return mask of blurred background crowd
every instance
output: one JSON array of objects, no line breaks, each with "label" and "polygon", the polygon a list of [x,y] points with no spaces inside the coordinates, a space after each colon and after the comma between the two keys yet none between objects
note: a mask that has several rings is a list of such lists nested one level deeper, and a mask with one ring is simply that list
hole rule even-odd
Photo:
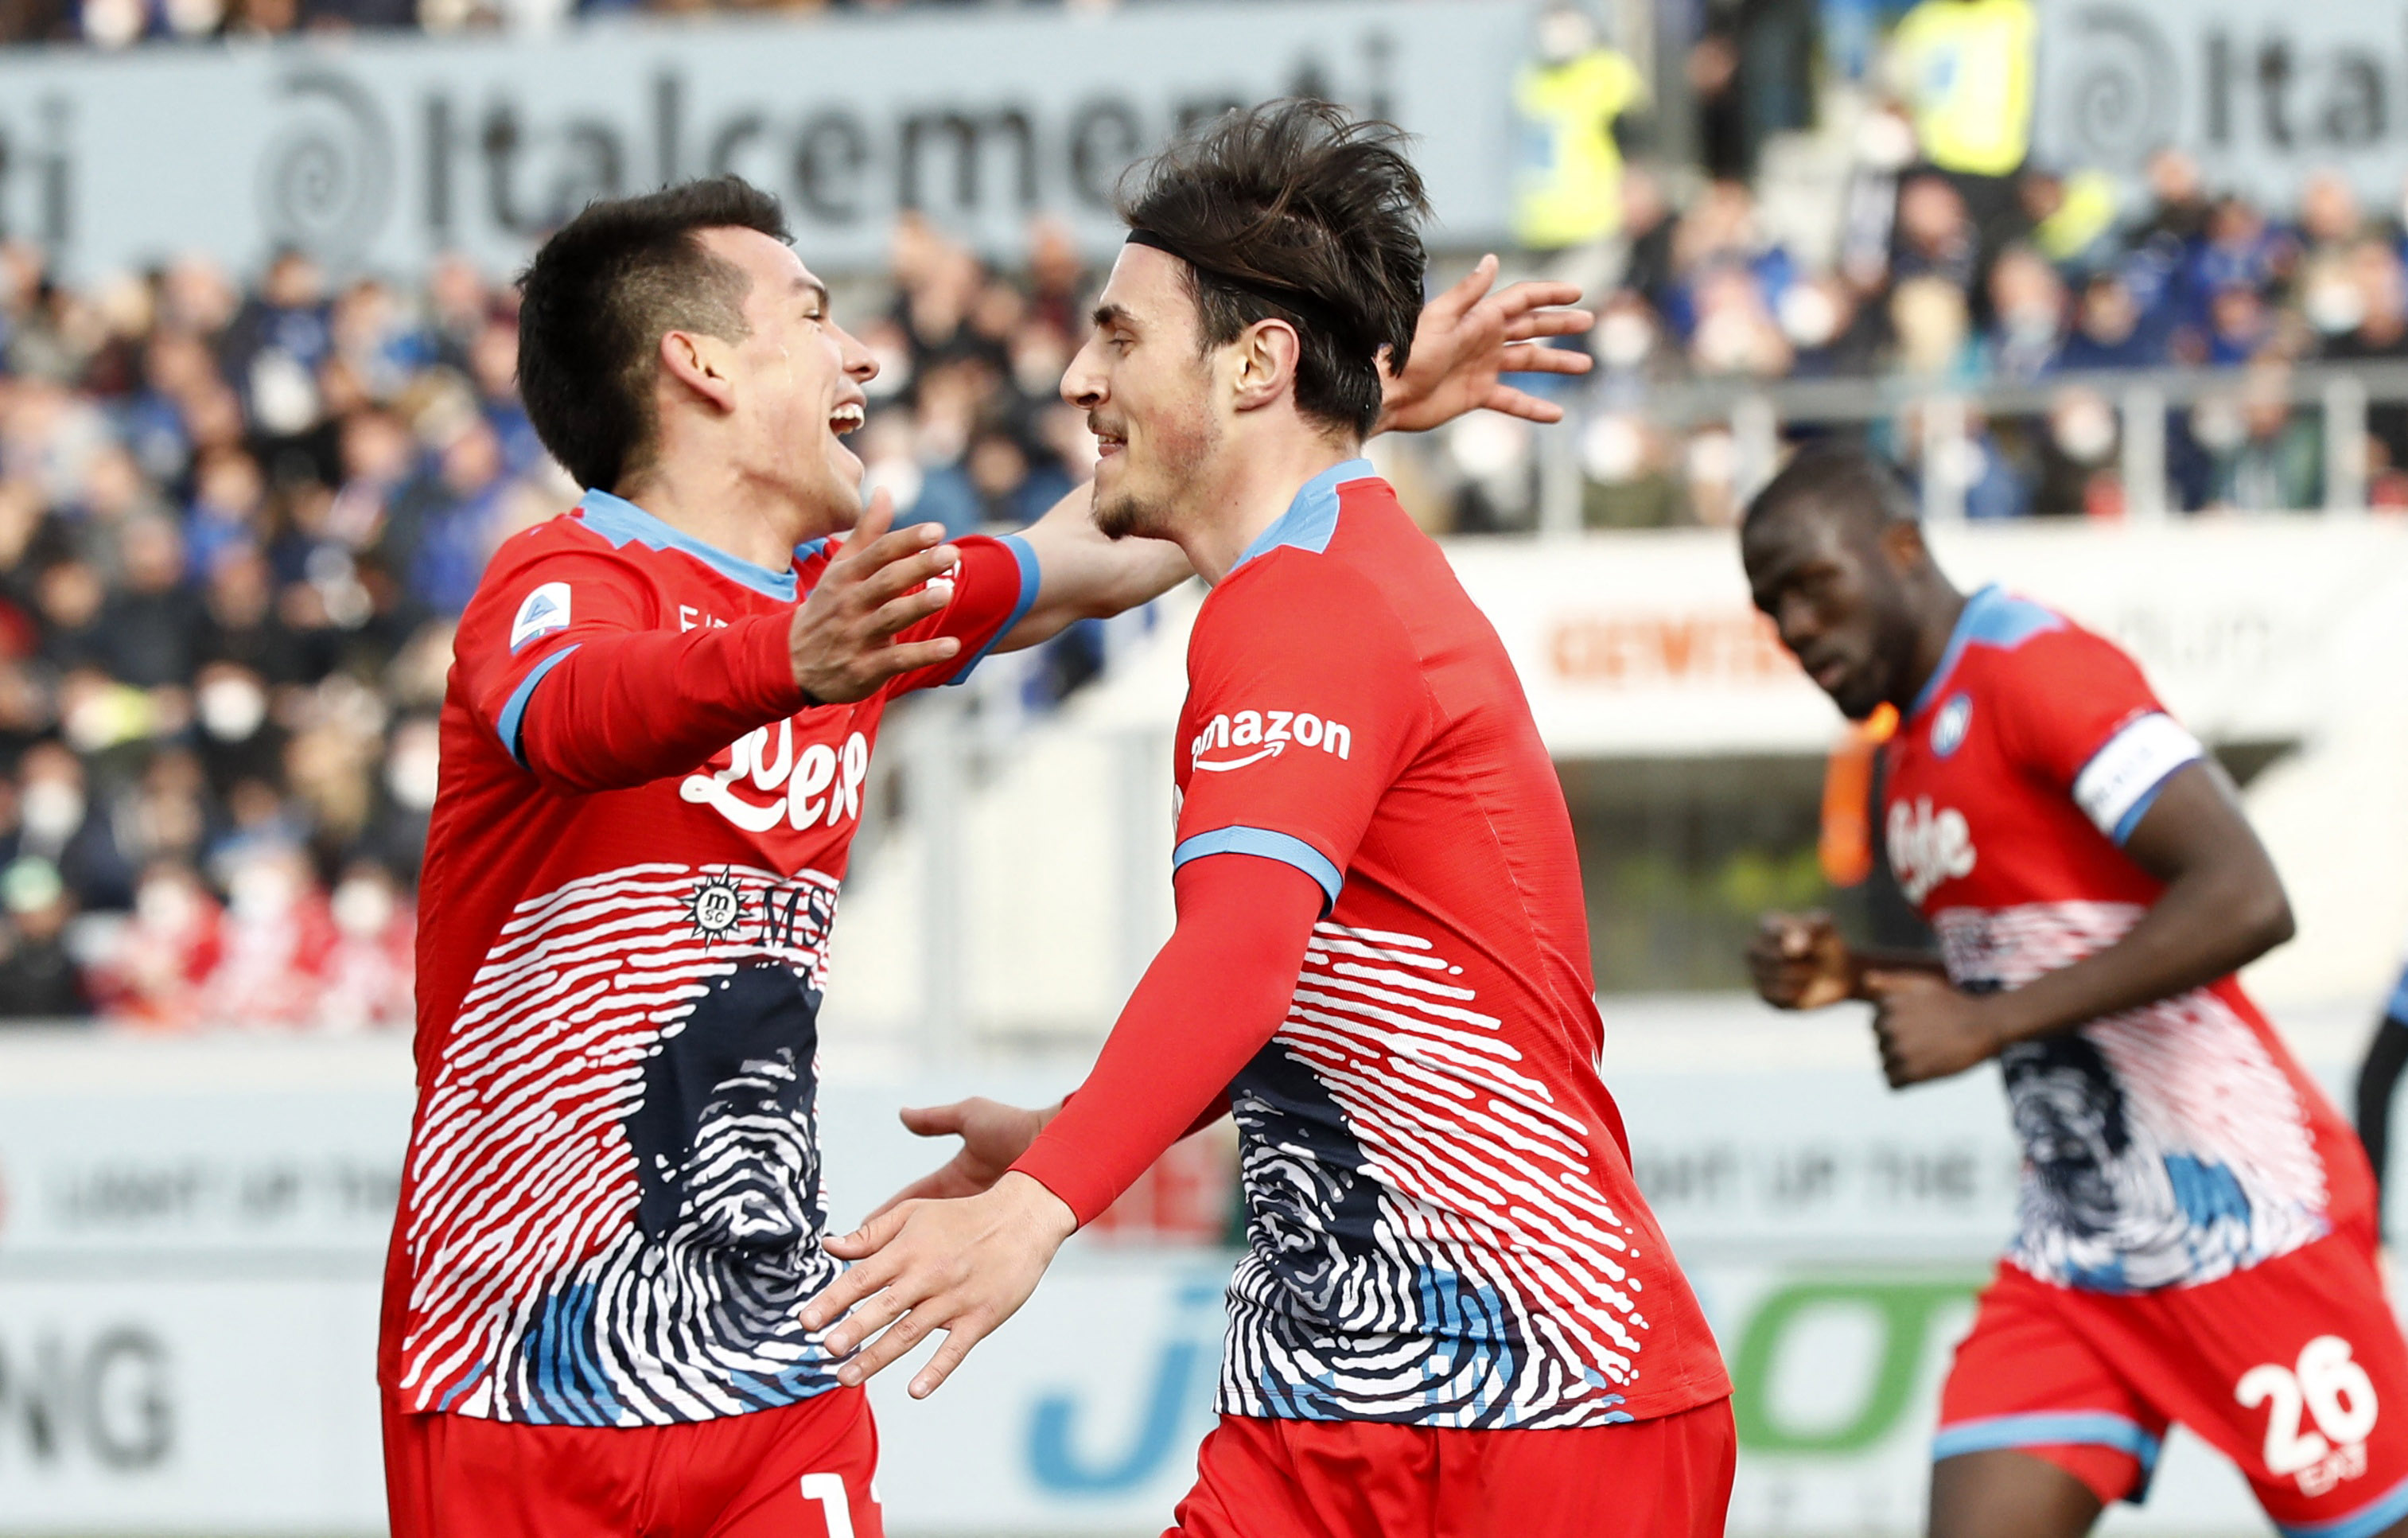
[{"label": "blurred background crowd", "polygon": [[[451,627],[496,541],[575,499],[515,402],[513,291],[456,258],[405,281],[329,274],[296,253],[243,276],[193,259],[79,288],[53,282],[38,248],[0,250],[0,1015],[98,1015],[165,1030],[210,1020],[363,1028],[409,1017],[412,891],[431,798]],[[1595,527],[1728,523],[1745,487],[1727,410],[1689,424],[1657,408],[1677,397],[1869,379],[1972,402],[1949,453],[1968,516],[2121,513],[2116,376],[2211,366],[2230,387],[2166,408],[2167,500],[2185,510],[2321,506],[2329,425],[2290,381],[2302,364],[2408,359],[2408,280],[2400,208],[2370,208],[2339,175],[2314,178],[2286,219],[2212,185],[2177,151],[2157,154],[2143,184],[2030,160],[2032,15],[2028,0],[1780,0],[1697,6],[1677,122],[1591,11],[1566,4],[1543,14],[1514,102],[1542,156],[1517,181],[1518,269],[1578,277],[1593,297],[1595,374],[1568,391],[1580,521]],[[1098,278],[1063,228],[1039,222],[1008,271],[906,216],[883,282],[841,284],[838,310],[882,362],[859,451],[900,508],[960,532],[1027,523],[1090,469],[1093,441],[1054,393]],[[1531,527],[1546,469],[1527,424],[1478,416],[1391,453],[1387,467],[1415,515],[1440,533]],[[436,24],[436,0],[17,0],[0,7],[13,36],[115,42],[243,26]],[[2408,407],[2377,405],[2364,415],[2363,482],[2374,506],[2408,506]],[[1101,664],[1092,626],[1050,651],[1025,687],[1038,705],[1072,691]],[[1872,425],[1919,475],[1925,441],[1909,409]],[[2022,407],[1985,411],[1983,391],[2028,386]],[[1780,159],[1790,142],[1823,146],[1812,166]],[[1435,280],[1477,253],[1443,252]]]}]

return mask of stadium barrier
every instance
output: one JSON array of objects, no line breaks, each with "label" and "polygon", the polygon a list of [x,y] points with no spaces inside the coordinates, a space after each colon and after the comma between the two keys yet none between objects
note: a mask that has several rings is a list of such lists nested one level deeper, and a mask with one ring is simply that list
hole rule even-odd
[{"label": "stadium barrier", "polygon": [[[373,1367],[378,1287],[412,1093],[407,1041],[225,1034],[182,1040],[28,1030],[0,1043],[0,1534],[350,1535],[382,1531]],[[1779,1018],[1741,999],[1611,1004],[1607,1070],[1630,1123],[1637,1169],[1699,1289],[1734,1373],[1742,1448],[1735,1534],[1905,1534],[1917,1530],[1936,1384],[2011,1218],[2016,1160],[1994,1077],[1985,1072],[1895,1098],[1881,1089],[1860,1017]],[[885,1459],[881,1487],[897,1537],[1154,1532],[1192,1476],[1194,1445],[1210,1423],[1228,1252],[1194,1242],[1193,1213],[1174,1223],[1189,1243],[1129,1223],[1076,1242],[1028,1307],[930,1401],[910,1403],[895,1373],[877,1384]],[[834,1220],[845,1224],[935,1159],[894,1121],[895,1108],[979,1091],[1038,1101],[1076,1082],[1078,1063],[1043,1070],[829,1079],[821,1104]],[[2108,1531],[2210,1534],[2258,1531],[2238,1479],[2195,1444],[2176,1441],[2146,1512],[2119,1514]],[[2340,1076],[2362,1023],[2353,1013],[2287,1020],[2301,1052],[2330,1082]],[[830,1002],[830,1046],[847,1034],[841,978]]]}]

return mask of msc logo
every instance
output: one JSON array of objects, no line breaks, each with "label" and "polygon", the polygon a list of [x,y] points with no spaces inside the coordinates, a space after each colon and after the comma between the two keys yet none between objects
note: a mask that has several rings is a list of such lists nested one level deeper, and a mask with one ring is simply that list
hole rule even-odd
[{"label": "msc logo", "polygon": [[[708,804],[738,826],[751,833],[765,833],[783,820],[795,830],[835,826],[846,816],[859,816],[870,753],[864,734],[855,731],[845,740],[840,750],[824,743],[813,743],[796,753],[791,718],[776,725],[777,753],[770,755],[771,727],[758,728],[730,746],[725,769],[692,773],[681,782],[679,794],[685,802]],[[763,793],[778,793],[766,804],[735,794],[738,783]]]},{"label": "msc logo", "polygon": [[[1345,725],[1307,712],[1246,711],[1214,716],[1197,735],[1191,744],[1191,763],[1194,770],[1228,771],[1282,755],[1292,745],[1321,750],[1345,759],[1351,755],[1351,731]],[[1205,757],[1208,753],[1221,753],[1234,756]]]},{"label": "msc logo", "polygon": [[1901,801],[1890,806],[1886,826],[1886,841],[1892,870],[1909,901],[1919,905],[1939,884],[1969,874],[1975,868],[1976,856],[1966,817],[1954,808],[1934,812],[1929,798],[1920,798],[1911,804]]}]

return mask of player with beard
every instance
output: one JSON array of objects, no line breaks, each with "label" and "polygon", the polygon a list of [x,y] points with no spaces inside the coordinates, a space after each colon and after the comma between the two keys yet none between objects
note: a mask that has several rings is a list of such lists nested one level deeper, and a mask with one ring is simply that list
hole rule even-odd
[{"label": "player with beard", "polygon": [[[880,1532],[870,1485],[876,1441],[865,1397],[835,1376],[839,1353],[796,1315],[837,1271],[824,1247],[813,1071],[828,933],[883,708],[905,691],[961,680],[986,651],[1033,644],[1076,618],[1141,603],[1188,574],[1176,545],[1105,539],[1078,493],[1021,535],[941,544],[935,525],[891,532],[883,501],[861,506],[862,466],[841,440],[860,421],[875,362],[830,314],[827,291],[789,247],[776,201],[731,177],[590,206],[546,243],[523,279],[521,393],[544,444],[587,492],[574,510],[504,541],[461,621],[441,722],[441,772],[421,897],[417,1055],[420,1091],[388,1269],[380,1357],[393,1531],[403,1538],[652,1533],[685,1538]],[[1501,367],[1575,367],[1564,352],[1533,359],[1531,339],[1587,323],[1554,284],[1487,293],[1488,266],[1425,311],[1423,356],[1383,384],[1383,425],[1427,426],[1477,405],[1546,418],[1553,411],[1498,381]]]},{"label": "player with beard", "polygon": [[1999,1060],[2026,1156],[2019,1233],[1986,1292],[1943,1389],[1928,1518],[1935,1538],[2067,1538],[2087,1531],[2108,1502],[2142,1499],[2167,1427],[2179,1420],[2239,1464],[2284,1533],[2344,1538],[2408,1532],[2408,1358],[2375,1271],[2372,1181],[2356,1139],[2231,975],[2292,932],[2284,888],[2219,767],[2160,706],[2128,655],[2048,609],[1994,587],[1960,595],[1930,557],[1908,491],[1884,465],[1856,450],[1829,447],[1802,453],[1750,505],[1741,543],[1754,598],[1807,672],[1854,721],[1890,704],[1900,723],[1887,745],[1885,832],[1893,874],[1940,936],[1939,959],[1858,954],[1823,915],[1770,915],[1749,957],[1761,996],[1784,1009],[1868,999],[1888,1082],[1900,1088]]},{"label": "player with beard", "polygon": [[[857,1383],[940,1330],[948,1338],[910,1387],[925,1395],[1027,1297],[1059,1246],[1191,1128],[1233,1111],[1240,1131],[1249,1243],[1227,1293],[1232,1319],[1213,1430],[1176,1530],[1189,1535],[1580,1536],[1721,1533],[1735,1459],[1728,1382],[1696,1301],[1632,1178],[1620,1115],[1597,1070],[1602,1043],[1574,841],[1559,786],[1504,648],[1445,561],[1357,452],[1380,408],[1381,363],[1407,364],[1423,270],[1421,184],[1390,129],[1312,103],[1245,113],[1154,161],[1122,207],[1131,232],[1063,388],[1102,441],[1096,518],[1109,534],[1172,539],[1213,587],[1197,617],[1177,748],[1176,923],[1080,1090],[1049,1120],[1019,1113],[1026,1152],[978,1195],[899,1202],[829,1249],[856,1263],[803,1314],[838,1349],[860,1349],[839,1376]],[[975,1190],[998,1166],[968,1154],[922,1190]]]}]

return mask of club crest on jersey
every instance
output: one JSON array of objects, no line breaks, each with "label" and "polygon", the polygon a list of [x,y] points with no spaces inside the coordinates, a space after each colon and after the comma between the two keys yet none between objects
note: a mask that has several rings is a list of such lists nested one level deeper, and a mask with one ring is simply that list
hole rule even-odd
[{"label": "club crest on jersey", "polygon": [[1934,720],[1929,732],[1929,742],[1934,755],[1943,758],[1950,755],[1962,745],[1969,732],[1973,705],[1969,694],[1958,692],[1944,702]]},{"label": "club crest on jersey", "polygon": [[1919,798],[1912,803],[1899,801],[1890,806],[1886,826],[1886,841],[1891,868],[1909,902],[1919,905],[1942,882],[1966,876],[1976,867],[1976,854],[1966,817],[1953,807],[1935,812],[1928,798]]},{"label": "club crest on jersey", "polygon": [[571,597],[569,585],[563,581],[541,583],[528,594],[517,611],[509,636],[509,650],[514,653],[529,640],[565,628],[570,624]]},{"label": "club crest on jersey", "polygon": [[1343,724],[1308,712],[1249,710],[1216,715],[1199,730],[1191,743],[1191,767],[1197,771],[1230,771],[1282,755],[1290,746],[1316,749],[1346,760],[1351,755],[1351,729]]}]

